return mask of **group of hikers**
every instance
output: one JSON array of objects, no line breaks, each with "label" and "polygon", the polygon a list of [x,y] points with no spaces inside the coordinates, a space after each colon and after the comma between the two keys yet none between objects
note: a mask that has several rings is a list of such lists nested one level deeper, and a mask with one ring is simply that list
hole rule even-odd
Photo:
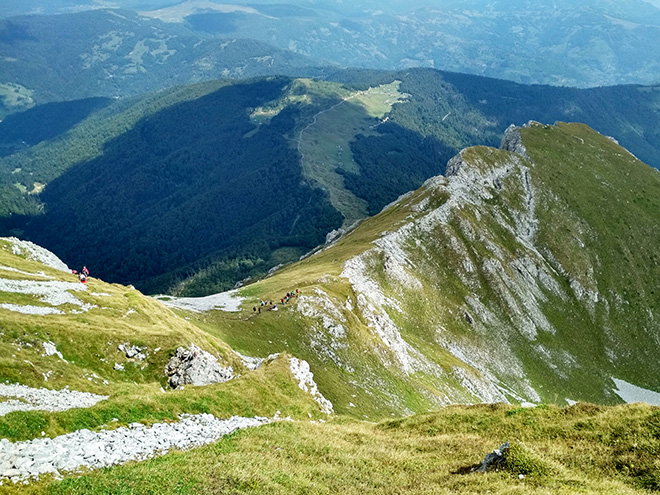
[{"label": "group of hikers", "polygon": [[87,283],[87,280],[89,276],[89,271],[86,266],[82,266],[84,267],[79,271],[75,270],[71,270],[74,275],[77,275],[81,283]]},{"label": "group of hikers", "polygon": [[[263,308],[269,311],[278,311],[277,303],[273,304],[273,300],[261,300],[259,305],[253,306],[253,313],[260,314]],[[281,305],[286,304],[294,297],[299,296],[299,290],[296,289],[286,293],[280,300]]]}]

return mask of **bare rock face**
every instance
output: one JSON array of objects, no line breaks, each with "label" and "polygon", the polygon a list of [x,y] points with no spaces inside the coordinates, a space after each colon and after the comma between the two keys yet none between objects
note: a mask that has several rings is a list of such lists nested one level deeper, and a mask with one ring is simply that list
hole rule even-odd
[{"label": "bare rock face", "polygon": [[[502,149],[516,153],[526,158],[529,158],[525,147],[522,141],[522,137],[520,131],[520,127],[511,124],[506,130],[502,139],[500,147]],[[530,120],[524,127],[529,127],[535,125],[542,125],[538,123]]]},{"label": "bare rock face", "polygon": [[126,357],[130,359],[134,358],[140,361],[145,360],[146,356],[143,352],[147,349],[146,345],[141,347],[136,345],[132,345],[128,342],[123,344],[118,345],[118,350],[125,353]]},{"label": "bare rock face", "polygon": [[175,355],[170,359],[164,370],[169,379],[170,387],[175,388],[181,385],[187,384],[198,385],[205,385],[224,382],[233,378],[233,370],[231,366],[224,368],[220,366],[217,358],[208,352],[201,349],[193,344],[188,348],[179,347],[176,351]]}]

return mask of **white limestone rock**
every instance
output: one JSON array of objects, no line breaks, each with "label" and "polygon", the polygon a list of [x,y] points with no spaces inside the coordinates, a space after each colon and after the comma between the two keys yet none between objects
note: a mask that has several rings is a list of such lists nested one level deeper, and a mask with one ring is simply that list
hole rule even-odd
[{"label": "white limestone rock", "polygon": [[322,411],[326,414],[331,414],[333,411],[333,404],[323,396],[320,392],[315,381],[308,362],[292,357],[290,360],[290,369],[295,379],[299,381],[298,385],[301,390],[309,393],[320,406]]},{"label": "white limestone rock", "polygon": [[208,352],[201,349],[192,343],[188,349],[181,347],[177,349],[175,354],[169,361],[165,368],[165,373],[169,378],[170,385],[174,388],[187,384],[198,385],[208,385],[208,384],[225,382],[233,378],[233,370],[231,366],[227,367],[220,366],[217,358]]}]

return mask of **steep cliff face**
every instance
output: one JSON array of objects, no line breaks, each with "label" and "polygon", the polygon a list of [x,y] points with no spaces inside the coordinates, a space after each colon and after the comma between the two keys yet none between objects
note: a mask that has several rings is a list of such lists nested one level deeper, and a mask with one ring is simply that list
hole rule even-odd
[{"label": "steep cliff face", "polygon": [[[311,280],[315,293],[297,304],[304,317],[317,320],[307,328],[315,335],[308,350],[323,360],[329,357],[351,377],[355,387],[397,397],[388,405],[400,409],[419,409],[455,402],[560,402],[580,400],[603,402],[619,402],[615,378],[660,391],[658,356],[660,352],[659,301],[654,289],[660,273],[656,253],[660,232],[655,222],[660,212],[660,176],[611,140],[580,124],[541,125],[533,122],[522,128],[509,128],[500,149],[480,147],[466,149],[448,163],[447,176],[429,179],[420,190],[404,196],[329,248],[284,273],[305,275],[331,258],[341,265],[341,272]],[[379,363],[360,366],[364,352],[371,352]],[[402,398],[401,389],[416,400]]]}]

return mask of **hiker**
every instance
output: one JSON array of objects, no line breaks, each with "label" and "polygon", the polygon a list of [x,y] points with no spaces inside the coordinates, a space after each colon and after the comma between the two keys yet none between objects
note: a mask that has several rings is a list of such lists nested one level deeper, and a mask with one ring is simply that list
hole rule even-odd
[{"label": "hiker", "polygon": [[80,273],[79,275],[79,279],[81,283],[85,283],[87,282],[87,278],[85,274],[84,273]]},{"label": "hiker", "polygon": [[82,270],[81,270],[83,274],[87,277],[89,277],[89,271],[86,266],[83,266]]}]

